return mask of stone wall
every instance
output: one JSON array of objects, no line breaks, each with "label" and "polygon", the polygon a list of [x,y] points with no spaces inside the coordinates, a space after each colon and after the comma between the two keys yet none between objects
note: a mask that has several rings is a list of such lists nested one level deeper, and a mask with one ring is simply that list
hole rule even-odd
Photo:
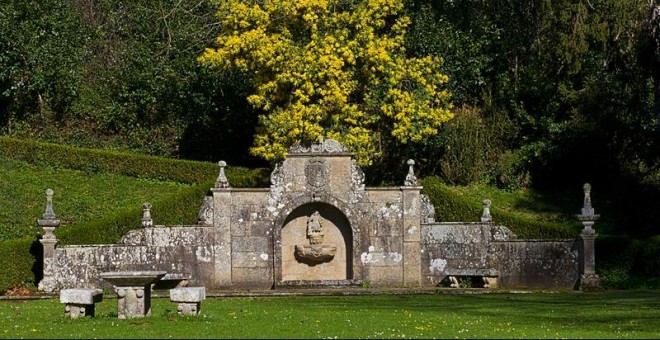
[{"label": "stone wall", "polygon": [[148,228],[132,231],[122,239],[122,244],[114,245],[97,245],[67,246],[57,247],[54,259],[54,265],[57,269],[54,273],[54,280],[57,284],[58,289],[80,287],[110,287],[100,279],[100,273],[108,271],[131,270],[135,271],[146,270],[163,270],[172,274],[183,274],[190,278],[190,284],[204,284],[212,281],[214,263],[216,258],[213,246],[215,231],[212,227],[183,226],[173,227],[157,226],[153,228]]},{"label": "stone wall", "polygon": [[118,245],[56,247],[57,241],[51,231],[60,223],[49,209],[40,222],[46,232],[44,239],[44,279],[39,287],[47,291],[77,287],[98,287],[104,284],[99,274],[106,271],[135,271],[160,270],[172,275],[190,276],[190,283],[213,289],[268,289],[280,286],[356,284],[366,281],[375,286],[419,287],[439,285],[445,278],[457,275],[496,276],[501,287],[571,287],[578,277],[578,252],[573,241],[547,241],[519,240],[505,227],[491,225],[487,199],[481,223],[434,222],[434,209],[417,184],[412,160],[408,161],[409,169],[401,187],[365,188],[363,173],[349,152],[335,141],[324,141],[307,147],[297,146],[290,149],[287,159],[276,166],[271,175],[271,187],[266,189],[233,189],[224,175],[225,162],[219,162],[220,170],[215,186],[201,203],[198,224],[188,226],[153,226],[149,203],[145,203],[142,227],[127,234]]},{"label": "stone wall", "polygon": [[496,267],[500,272],[499,284],[504,287],[513,288],[548,288],[575,289],[579,276],[579,253],[577,248],[578,240],[510,240],[508,241],[497,241],[490,244],[491,253],[495,255]]},{"label": "stone wall", "polygon": [[439,285],[450,275],[473,272],[478,273],[496,273],[498,286],[510,288],[551,288],[574,289],[578,276],[579,260],[576,240],[520,240],[504,226],[494,226],[490,223],[472,223],[447,222],[422,225],[422,268],[425,285]]}]

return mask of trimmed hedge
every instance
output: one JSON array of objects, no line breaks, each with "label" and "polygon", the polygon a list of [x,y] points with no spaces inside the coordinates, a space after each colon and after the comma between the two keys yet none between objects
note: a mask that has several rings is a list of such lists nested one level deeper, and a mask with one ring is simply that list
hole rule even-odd
[{"label": "trimmed hedge", "polygon": [[[66,228],[59,228],[55,233],[59,241],[58,245],[87,244],[116,244],[128,231],[141,228],[141,221],[143,212],[141,207],[135,207],[118,215],[110,216],[97,220],[76,224]],[[209,182],[191,187],[184,192],[166,199],[155,202],[150,202],[152,205],[151,214],[154,224],[161,225],[183,225],[196,223],[198,210],[202,203],[204,197],[214,182]]]},{"label": "trimmed hedge", "polygon": [[42,251],[41,244],[35,238],[21,238],[0,242],[0,267],[2,271],[2,275],[0,275],[0,293],[4,293],[7,289],[18,287],[28,287],[37,283],[37,275],[42,275],[41,265]]},{"label": "trimmed hedge", "polygon": [[[482,203],[469,201],[451,191],[449,187],[443,183],[436,177],[427,177],[422,180],[423,192],[429,196],[431,203],[435,206],[436,212],[436,221],[448,221],[479,222],[483,211]],[[577,236],[578,232],[564,225],[543,221],[534,220],[519,216],[512,213],[500,210],[495,207],[490,208],[491,215],[496,224],[500,224],[507,227],[520,238],[533,239],[556,239],[573,238]]]},{"label": "trimmed hedge", "polygon": [[[219,169],[216,163],[172,159],[122,152],[95,149],[77,148],[64,145],[25,140],[0,136],[0,153],[11,158],[42,166],[59,167],[82,171],[88,173],[111,173],[134,177],[157,179],[189,184],[204,183],[216,179]],[[233,187],[254,187],[267,186],[266,175],[266,169],[251,169],[228,166],[225,172]]]}]

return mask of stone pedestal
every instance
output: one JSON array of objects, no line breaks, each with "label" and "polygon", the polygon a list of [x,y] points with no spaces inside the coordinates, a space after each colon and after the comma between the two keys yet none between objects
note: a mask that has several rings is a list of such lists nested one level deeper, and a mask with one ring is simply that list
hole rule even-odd
[{"label": "stone pedestal", "polygon": [[43,247],[43,278],[39,281],[38,286],[38,290],[51,293],[56,291],[58,285],[54,277],[54,268],[53,270],[55,248],[57,243],[57,239],[53,238],[43,238],[39,240]]},{"label": "stone pedestal", "polygon": [[37,221],[38,225],[43,228],[44,234],[40,240],[39,240],[43,247],[43,278],[38,284],[38,289],[49,293],[57,290],[58,285],[54,277],[53,267],[55,260],[55,251],[58,240],[54,234],[55,229],[59,227],[61,222],[56,216],[53,210],[52,198],[54,194],[52,189],[46,189],[47,203],[45,211],[41,219]]},{"label": "stone pedestal", "polygon": [[595,239],[597,235],[592,227],[597,219],[601,216],[597,214],[591,204],[591,186],[588,182],[583,185],[584,195],[584,203],[580,214],[576,216],[582,223],[584,227],[580,235],[582,241],[581,248],[582,252],[580,258],[580,275],[579,288],[582,290],[594,290],[600,288],[600,281],[595,269]]},{"label": "stone pedestal", "polygon": [[120,272],[105,272],[100,274],[102,278],[115,286],[118,300],[117,305],[118,318],[122,319],[142,317],[151,315],[151,285],[161,279],[167,273],[164,271],[122,271]]},{"label": "stone pedestal", "polygon": [[582,255],[580,273],[580,283],[579,285],[581,290],[592,290],[600,288],[600,281],[598,276],[595,271],[595,239],[598,235],[593,232],[593,229],[584,229],[580,236],[582,243]]}]

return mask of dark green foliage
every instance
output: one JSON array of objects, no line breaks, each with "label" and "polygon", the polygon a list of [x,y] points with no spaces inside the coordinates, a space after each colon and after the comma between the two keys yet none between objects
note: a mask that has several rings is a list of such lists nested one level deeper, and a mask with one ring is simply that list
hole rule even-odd
[{"label": "dark green foliage", "polygon": [[136,1],[46,0],[36,1],[8,0],[0,3],[0,134],[22,138],[36,138],[40,140],[83,147],[104,148],[133,151],[153,155],[212,161],[222,158],[234,165],[264,165],[248,153],[258,115],[249,109],[245,99],[246,86],[241,74],[217,74],[198,64],[196,59],[218,34],[213,2],[189,0]]},{"label": "dark green foliage", "polygon": [[36,122],[46,116],[51,112],[60,119],[69,113],[69,107],[77,96],[78,85],[82,78],[81,71],[85,58],[84,44],[89,38],[88,32],[80,29],[81,14],[70,10],[68,3],[63,1],[36,1],[8,0],[0,3],[0,129],[8,133],[21,128],[28,122]]},{"label": "dark green foliage", "polygon": [[[463,221],[464,222],[479,222],[483,211],[483,206],[480,201],[469,201],[453,192],[448,186],[444,184],[436,177],[425,177],[420,184],[424,187],[423,192],[428,195],[436,210],[436,221],[447,222]],[[529,239],[542,239],[573,238],[577,237],[579,231],[565,224],[555,223],[527,218],[510,212],[503,211],[495,207],[491,207],[490,210],[492,218],[495,224],[505,226],[508,228],[520,238]]]},{"label": "dark green foliage", "polygon": [[[421,148],[405,157],[419,157],[423,165],[420,172],[441,176],[449,183],[481,182],[486,180],[504,189],[514,189],[531,184],[536,189],[554,193],[590,182],[610,208],[618,231],[641,236],[657,235],[658,210],[654,207],[660,190],[660,147],[658,138],[660,111],[660,40],[656,23],[650,19],[649,3],[631,0],[580,1],[445,1],[411,0],[406,3],[413,22],[407,42],[409,53],[417,55],[432,54],[444,56],[442,68],[449,76],[456,107],[473,107],[481,110],[483,117],[500,110],[509,118],[512,128],[499,141],[504,145],[492,163],[486,162],[480,140],[485,140],[483,125],[473,122],[459,130],[448,124],[429,149]],[[452,141],[459,146],[471,145],[452,155],[445,149]],[[497,168],[496,173],[477,175],[484,165],[490,170]],[[452,171],[449,177],[436,170],[444,167]]]},{"label": "dark green foliage", "polygon": [[623,236],[600,235],[596,239],[595,247],[596,251],[597,271],[604,286],[611,288],[625,289],[632,288],[660,288],[660,236],[643,239],[639,239]]},{"label": "dark green foliage", "polygon": [[10,288],[19,287],[30,287],[37,283],[35,275],[41,275],[41,270],[36,268],[36,259],[41,257],[40,249],[41,245],[36,238],[28,237],[3,241],[0,242],[0,268],[2,268],[2,275],[0,275],[0,294]]}]

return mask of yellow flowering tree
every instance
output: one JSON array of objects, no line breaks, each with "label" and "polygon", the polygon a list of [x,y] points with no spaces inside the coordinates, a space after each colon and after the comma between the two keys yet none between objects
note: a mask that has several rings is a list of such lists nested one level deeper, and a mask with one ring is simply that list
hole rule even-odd
[{"label": "yellow flowering tree", "polygon": [[318,140],[322,138],[338,140],[352,151],[361,165],[370,165],[382,152],[378,146],[381,138],[394,138],[402,143],[417,142],[436,134],[441,124],[451,118],[449,94],[442,86],[449,79],[439,71],[440,57],[407,58],[403,39],[411,19],[401,14],[403,0],[220,0],[217,14],[223,29],[214,47],[206,49],[199,59],[202,64],[223,69],[235,68],[252,75],[255,91],[247,98],[250,104],[264,112],[260,119],[251,153],[269,160],[278,160],[284,157],[289,146],[297,142]]}]

